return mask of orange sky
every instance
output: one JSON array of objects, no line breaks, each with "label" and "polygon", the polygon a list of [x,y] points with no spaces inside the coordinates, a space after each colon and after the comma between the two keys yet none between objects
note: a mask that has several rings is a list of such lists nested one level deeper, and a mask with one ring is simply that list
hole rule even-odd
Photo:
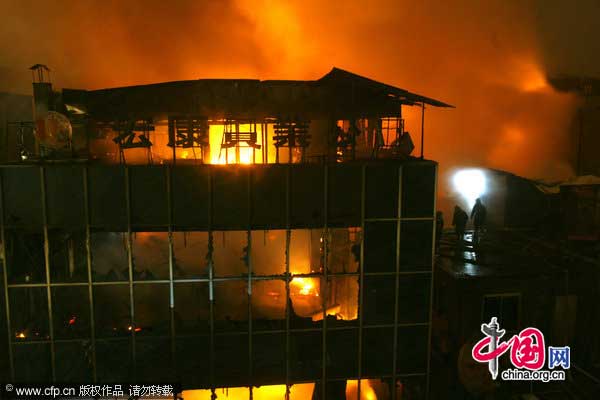
[{"label": "orange sky", "polygon": [[[336,66],[453,104],[454,110],[427,110],[425,155],[439,161],[444,172],[455,166],[486,166],[503,169],[532,178],[563,178],[571,173],[568,163],[569,140],[567,131],[575,106],[573,99],[548,89],[544,79],[548,68],[547,35],[540,35],[540,26],[553,20],[540,15],[539,1],[432,1],[379,0],[370,2],[298,0],[281,2],[269,0],[173,1],[148,0],[143,2],[62,0],[57,3],[20,0],[0,0],[8,16],[0,30],[0,90],[28,91],[30,79],[27,67],[40,61],[53,68],[53,79],[57,87],[97,88],[163,81],[213,77],[277,79],[316,79]],[[418,114],[407,112],[407,128],[419,144],[420,118]]]}]

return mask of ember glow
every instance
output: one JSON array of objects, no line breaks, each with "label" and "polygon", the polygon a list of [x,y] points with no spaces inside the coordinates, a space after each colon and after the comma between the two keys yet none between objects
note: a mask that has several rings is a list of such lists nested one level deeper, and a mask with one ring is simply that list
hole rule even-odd
[{"label": "ember glow", "polygon": [[319,281],[318,278],[312,278],[294,277],[290,283],[294,288],[298,294],[305,296],[320,296],[316,288],[315,280]]}]

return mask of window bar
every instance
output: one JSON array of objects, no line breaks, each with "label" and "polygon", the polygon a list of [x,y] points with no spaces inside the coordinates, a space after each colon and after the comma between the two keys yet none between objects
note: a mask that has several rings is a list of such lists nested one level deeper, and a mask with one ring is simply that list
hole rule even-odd
[{"label": "window bar", "polygon": [[209,172],[207,181],[208,197],[208,245],[207,260],[209,276],[209,317],[210,321],[209,326],[210,331],[209,342],[210,347],[209,350],[210,376],[211,399],[217,399],[216,392],[214,371],[215,359],[215,353],[214,349],[215,343],[214,320],[214,270],[213,259],[214,241],[212,228],[213,222],[213,214],[212,210],[213,198],[213,185],[212,178],[213,180],[212,167],[207,170]]},{"label": "window bar", "polygon": [[328,248],[329,244],[328,237],[329,232],[328,229],[328,175],[329,169],[328,165],[324,165],[324,217],[323,240],[323,287],[321,287],[321,293],[323,308],[322,335],[322,398],[326,400],[327,374],[327,312],[328,290]]},{"label": "window bar", "polygon": [[361,393],[362,363],[363,331],[363,318],[364,286],[364,259],[365,227],[366,189],[366,165],[362,165],[361,182],[361,226],[362,238],[360,248],[359,273],[360,273],[359,280],[359,300],[358,313],[359,323],[358,352],[357,356],[358,362],[357,393],[357,399],[360,399]]},{"label": "window bar", "polygon": [[1,253],[3,256],[3,279],[5,302],[5,308],[7,325],[8,355],[9,359],[10,375],[11,380],[14,381],[15,377],[12,341],[13,334],[11,324],[9,297],[8,284],[8,266],[6,254],[6,248],[4,216],[3,175],[0,173],[0,241],[1,239],[0,248]]},{"label": "window bar", "polygon": [[247,198],[248,220],[247,239],[245,256],[248,270],[247,286],[248,304],[248,367],[249,389],[249,399],[253,400],[253,342],[252,338],[253,330],[252,317],[253,319],[252,308],[252,278],[253,270],[251,253],[252,249],[251,227],[252,215],[252,195],[251,191],[252,187],[252,175],[250,169],[247,172]]},{"label": "window bar", "polygon": [[176,364],[175,355],[176,334],[175,329],[175,312],[174,308],[175,304],[174,286],[174,261],[173,238],[173,222],[172,191],[172,167],[167,165],[165,169],[167,203],[168,233],[168,244],[169,266],[169,299],[170,321],[170,329],[171,339],[170,343],[172,370],[174,372]]},{"label": "window bar", "polygon": [[437,164],[435,167],[434,192],[433,217],[432,224],[433,226],[431,258],[431,269],[430,292],[429,310],[428,333],[428,339],[427,360],[425,398],[430,399],[430,389],[431,381],[430,377],[431,371],[432,324],[432,309],[434,293],[434,275],[435,267],[434,269],[435,254],[436,222],[435,217],[437,205],[437,192],[438,170]]},{"label": "window bar", "polygon": [[90,218],[89,195],[89,190],[88,167],[84,167],[83,170],[84,206],[85,226],[86,265],[87,267],[88,280],[87,284],[88,288],[88,293],[90,312],[90,335],[91,343],[92,365],[93,382],[97,382],[96,344],[95,327],[95,314],[93,298],[92,269],[91,241]]},{"label": "window bar", "polygon": [[268,127],[267,122],[268,121],[264,120],[262,125],[263,145],[263,153],[262,151],[263,157],[263,162],[264,164],[268,164]]},{"label": "window bar", "polygon": [[421,147],[420,158],[424,160],[424,133],[425,113],[425,104],[423,101],[421,104]]},{"label": "window bar", "polygon": [[400,252],[401,236],[402,196],[403,184],[402,186],[403,173],[403,169],[401,165],[398,169],[398,196],[396,232],[396,252],[395,269],[396,273],[395,280],[394,318],[393,349],[393,360],[392,379],[390,385],[391,399],[396,400],[397,395],[396,390],[397,368],[398,358],[397,354],[398,350],[398,318],[399,306],[400,268]]},{"label": "window bar", "polygon": [[173,139],[172,148],[172,164],[175,165],[177,156],[176,155],[176,141],[177,143],[176,129],[175,125],[177,120],[177,118],[173,117],[169,117],[168,120],[168,133],[169,139]]},{"label": "window bar", "polygon": [[128,284],[129,288],[130,310],[131,342],[133,365],[133,376],[136,377],[137,363],[136,351],[135,314],[133,279],[133,271],[134,267],[133,262],[132,236],[131,219],[131,203],[130,180],[130,171],[128,166],[124,167],[125,176],[124,180],[126,200],[127,233],[126,241],[127,245],[128,269]]},{"label": "window bar", "polygon": [[47,299],[48,303],[47,307],[49,318],[48,322],[50,341],[51,365],[52,382],[56,381],[55,350],[53,318],[52,301],[52,293],[50,283],[51,276],[50,273],[50,254],[49,239],[48,224],[47,207],[45,177],[45,168],[40,165],[40,181],[42,208],[43,234],[44,236],[44,258],[46,281],[46,285]]},{"label": "window bar", "polygon": [[285,360],[286,364],[285,379],[286,389],[285,396],[285,400],[290,400],[290,360],[291,354],[290,331],[290,260],[290,245],[291,239],[290,218],[291,214],[290,205],[290,194],[291,172],[290,168],[288,166],[286,169],[286,231],[285,258],[285,289],[286,295],[285,318],[286,351],[286,356]]}]

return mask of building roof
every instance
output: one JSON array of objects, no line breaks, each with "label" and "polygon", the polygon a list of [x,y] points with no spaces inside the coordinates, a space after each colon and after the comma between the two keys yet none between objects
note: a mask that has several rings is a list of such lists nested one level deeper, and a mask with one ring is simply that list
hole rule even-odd
[{"label": "building roof", "polygon": [[452,105],[399,88],[386,84],[334,67],[330,72],[316,82],[327,84],[332,83],[338,85],[355,85],[358,87],[365,88],[392,96],[399,99],[405,104],[419,104],[424,103],[435,107],[454,108]]},{"label": "building roof", "polygon": [[401,105],[425,104],[436,107],[453,107],[448,104],[333,67],[330,72],[318,80],[309,81],[291,80],[216,79],[205,79],[169,82],[135,86],[111,88],[91,91],[63,89],[63,103],[79,107],[98,119],[131,118],[149,118],[178,114],[204,115],[210,118],[268,118],[301,116],[311,118],[320,116],[349,117],[391,116],[399,114]]},{"label": "building roof", "polygon": [[554,242],[538,239],[539,233],[532,231],[497,230],[485,232],[478,247],[474,247],[472,243],[472,232],[467,232],[464,244],[458,247],[455,236],[446,231],[436,261],[436,267],[457,279],[515,278],[521,279],[540,276],[544,274],[558,274],[563,273],[565,269],[573,266],[563,264],[562,251]]}]

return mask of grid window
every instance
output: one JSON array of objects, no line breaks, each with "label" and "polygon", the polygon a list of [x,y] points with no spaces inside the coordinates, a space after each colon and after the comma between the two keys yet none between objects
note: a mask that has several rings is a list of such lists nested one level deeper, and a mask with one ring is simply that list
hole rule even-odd
[{"label": "grid window", "polygon": [[394,332],[393,328],[371,328],[363,330],[363,375],[368,376],[372,376],[387,375],[391,373],[393,369],[393,344]]},{"label": "grid window", "polygon": [[431,277],[428,275],[417,274],[413,275],[402,276],[399,278],[398,305],[398,323],[426,323],[429,318]]},{"label": "grid window", "polygon": [[249,347],[248,334],[241,334],[237,335],[215,335],[214,348],[215,356],[214,369],[216,384],[220,386],[246,386],[249,381],[249,370],[248,366],[249,352]]},{"label": "grid window", "polygon": [[251,301],[252,307],[253,329],[256,331],[267,330],[284,329],[285,325],[286,311],[286,295],[285,282],[282,280],[261,280],[252,282],[252,294]]},{"label": "grid window", "polygon": [[236,276],[241,277],[248,274],[248,235],[247,231],[219,231],[213,233],[213,256],[215,276],[220,277],[229,277]]},{"label": "grid window", "polygon": [[190,387],[207,387],[210,383],[210,372],[211,368],[210,355],[210,351],[211,341],[208,335],[203,336],[183,337],[177,337],[175,341],[175,368],[177,376],[180,380]]},{"label": "grid window", "polygon": [[86,240],[84,232],[51,232],[49,236],[50,265],[51,271],[51,282],[87,282],[87,263]]},{"label": "grid window", "polygon": [[[175,229],[205,229],[204,220],[221,231],[176,231],[169,237],[163,216],[180,215],[181,222],[189,220],[179,209],[167,214],[165,201],[143,203],[144,196],[132,192],[130,207],[157,207],[161,210],[126,210],[126,199],[100,205],[97,194],[118,186],[121,194],[127,187],[123,168],[89,171],[90,218],[113,232],[91,231],[93,321],[90,310],[85,232],[66,232],[57,226],[49,231],[51,283],[51,308],[47,303],[48,287],[9,288],[15,365],[21,371],[29,361],[45,364],[36,374],[49,377],[53,366],[58,381],[91,381],[95,348],[97,380],[101,382],[132,379],[163,380],[175,376],[188,387],[267,385],[287,382],[318,382],[306,385],[293,384],[290,398],[309,398],[314,388],[321,391],[323,378],[329,388],[350,388],[346,380],[397,374],[423,374],[426,369],[430,279],[428,274],[396,275],[398,254],[403,272],[431,269],[431,221],[398,221],[398,166],[353,167],[349,180],[342,165],[327,172],[321,165],[290,170],[291,188],[283,198],[291,202],[276,209],[279,216],[290,213],[290,220],[276,219],[272,230],[245,230],[254,220],[246,208],[255,197],[246,172],[201,170],[202,182],[210,171],[213,193],[207,193],[208,183],[200,185],[202,198],[212,198],[213,216],[208,211],[208,202],[193,205],[202,223],[178,224]],[[40,233],[8,231],[6,235],[6,257],[10,284],[45,283],[44,236]],[[325,192],[347,181],[356,183],[349,204],[335,205],[345,197]],[[48,308],[53,309],[55,363],[51,367],[49,343],[20,343],[37,339],[49,340]],[[142,169],[129,172],[131,192],[146,191]],[[132,228],[124,223],[127,219],[150,231],[164,225],[163,231],[123,233]],[[151,173],[162,188],[166,171],[157,166]],[[360,196],[359,180],[366,170],[367,193]],[[287,185],[287,170],[281,169],[273,180]],[[365,393],[375,393],[378,383],[364,381]],[[365,208],[367,221],[359,221],[359,206]],[[37,362],[25,348],[37,349]],[[35,378],[28,372],[19,376],[24,379]],[[357,377],[360,357],[363,376]],[[231,212],[230,203],[243,206]],[[95,343],[91,341],[92,326],[96,335]],[[295,229],[280,229],[288,223]],[[394,326],[396,322],[416,326]],[[178,180],[173,169],[170,179]],[[362,254],[365,267],[359,266]],[[394,359],[398,369],[392,372]]]},{"label": "grid window", "polygon": [[255,375],[261,377],[270,383],[285,382],[285,359],[286,339],[285,334],[277,333],[275,334],[255,334],[252,338],[252,357],[253,361],[252,366]]},{"label": "grid window", "polygon": [[174,285],[175,309],[174,308],[175,329],[178,334],[207,333],[209,331],[210,317],[209,288],[208,283],[195,283],[178,283]]},{"label": "grid window", "polygon": [[360,256],[360,248],[361,236],[360,228],[333,228],[328,230],[328,257],[327,264],[331,274],[342,273],[354,273],[358,271]]},{"label": "grid window", "polygon": [[94,287],[94,307],[96,335],[99,337],[110,337],[129,336],[131,333],[129,329],[131,325],[130,306],[129,287],[126,285],[105,285]]},{"label": "grid window", "polygon": [[45,283],[46,279],[45,272],[44,243],[43,235],[40,233],[30,233],[23,231],[7,231],[5,249],[9,283]]},{"label": "grid window", "polygon": [[363,317],[365,324],[369,325],[388,324],[393,323],[394,319],[395,299],[395,276],[365,276],[364,281],[364,293],[363,302],[364,306]]},{"label": "grid window", "polygon": [[266,230],[264,231],[251,231],[251,251],[252,269],[254,275],[280,275],[285,273],[286,253],[286,239],[287,235],[285,230]]},{"label": "grid window", "polygon": [[397,230],[397,222],[370,222],[365,224],[364,260],[365,272],[396,272],[396,267]]},{"label": "grid window", "polygon": [[322,370],[322,332],[316,331],[314,332],[293,332],[290,336],[290,360],[291,376],[293,380],[304,381],[313,381],[321,378]]},{"label": "grid window", "polygon": [[169,279],[169,247],[168,234],[165,232],[137,232],[132,234],[133,262],[134,267],[133,274],[133,280],[148,280]]},{"label": "grid window", "polygon": [[428,348],[428,326],[405,326],[398,328],[397,355],[397,374],[424,374],[427,370]]},{"label": "grid window", "polygon": [[153,335],[151,336],[162,335],[166,335],[170,330],[169,290],[169,284],[154,284],[146,283],[144,284],[136,284],[134,287],[135,311],[135,326],[131,328],[135,330],[136,335],[142,336]]},{"label": "grid window", "polygon": [[215,282],[214,287],[215,295],[214,306],[215,330],[222,332],[231,332],[248,331],[248,290],[246,281],[227,281],[225,282]]},{"label": "grid window", "polygon": [[432,269],[433,223],[431,220],[426,220],[422,221],[404,221],[401,223],[400,258],[400,269],[403,271],[423,271]]},{"label": "grid window", "polygon": [[94,281],[123,281],[128,280],[129,272],[127,246],[127,234],[120,232],[96,232],[91,234],[92,277]]},{"label": "grid window", "polygon": [[175,278],[193,278],[208,276],[208,263],[207,259],[208,247],[208,232],[174,232],[172,237],[173,243],[173,273]]},{"label": "grid window", "polygon": [[53,326],[54,330],[54,334],[57,339],[88,338],[90,335],[90,313],[88,292],[88,288],[83,286],[77,286],[75,287],[56,287],[52,289]]},{"label": "grid window", "polygon": [[9,290],[9,302],[11,310],[11,326],[13,333],[13,340],[18,342],[23,341],[30,341],[45,340],[49,337],[48,308],[48,302],[46,288],[34,287],[32,288],[13,288]]},{"label": "grid window", "polygon": [[335,330],[327,332],[327,348],[328,354],[332,357],[328,357],[327,371],[330,378],[339,378],[356,376],[358,371],[358,349],[359,335],[357,329],[345,329],[343,330]]}]

